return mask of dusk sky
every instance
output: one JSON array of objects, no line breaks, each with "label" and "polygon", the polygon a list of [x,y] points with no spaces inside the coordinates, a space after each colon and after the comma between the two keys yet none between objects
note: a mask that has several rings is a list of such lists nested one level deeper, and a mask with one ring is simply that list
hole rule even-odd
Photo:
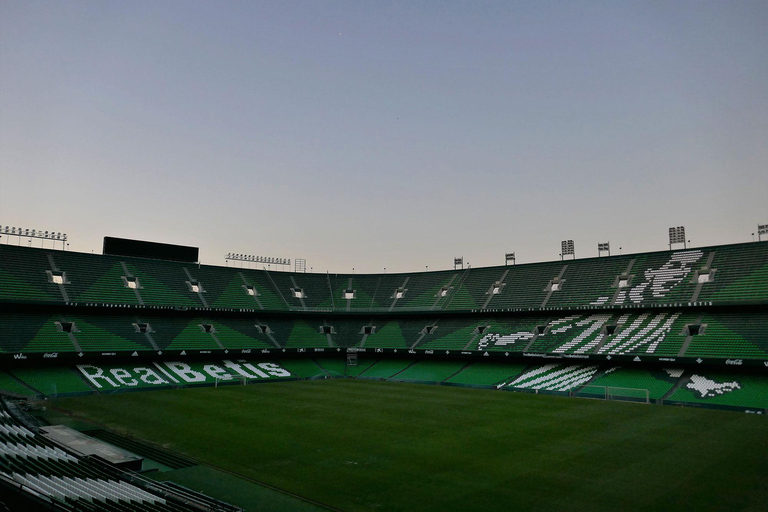
[{"label": "dusk sky", "polygon": [[768,1],[431,2],[301,1],[0,1],[0,224],[69,233],[71,250],[99,253],[104,235],[198,246],[203,263],[223,265],[226,252],[305,259],[315,272],[387,272],[450,269],[455,255],[475,266],[502,265],[504,253],[515,251],[520,263],[558,259],[561,239],[574,239],[577,257],[597,256],[596,243],[610,241],[614,254],[666,249],[668,227],[683,225],[694,246],[751,241],[758,224],[768,224]]}]

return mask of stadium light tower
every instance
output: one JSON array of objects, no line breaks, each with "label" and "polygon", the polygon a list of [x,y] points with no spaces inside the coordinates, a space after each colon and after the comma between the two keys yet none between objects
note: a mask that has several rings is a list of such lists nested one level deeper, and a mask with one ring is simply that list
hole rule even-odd
[{"label": "stadium light tower", "polygon": [[235,261],[248,262],[250,267],[250,262],[266,264],[271,268],[271,264],[274,264],[284,266],[290,266],[292,260],[285,258],[266,257],[235,253],[227,253],[224,260],[231,260]]},{"label": "stadium light tower", "polygon": [[758,224],[758,241],[762,241],[762,235],[768,235],[768,224],[764,224],[762,225]]},{"label": "stadium light tower", "polygon": [[609,258],[610,256],[610,245],[609,241],[604,243],[598,243],[598,257],[600,257],[603,251],[607,251]]},{"label": "stadium light tower", "polygon": [[682,243],[687,250],[685,231],[684,226],[679,226],[675,227],[669,227],[669,247],[671,251],[672,245]]},{"label": "stadium light tower", "polygon": [[513,253],[506,253],[505,256],[505,265],[508,265],[511,260],[513,265],[517,264],[516,263],[516,259],[515,252],[511,252]]},{"label": "stadium light tower", "polygon": [[571,255],[575,260],[575,248],[573,240],[566,240],[561,242],[561,261],[567,255]]},{"label": "stadium light tower", "polygon": [[58,232],[38,230],[34,229],[20,228],[0,225],[0,233],[7,235],[6,241],[10,242],[10,236],[14,236],[18,237],[20,246],[22,237],[28,238],[28,243],[31,247],[31,239],[34,238],[41,239],[41,246],[43,246],[45,240],[52,240],[54,249],[56,242],[62,242],[62,248],[63,250],[68,243],[67,234]]},{"label": "stadium light tower", "polygon": [[463,257],[455,257],[454,260],[454,270],[456,270],[460,265],[461,269],[464,269],[464,261]]}]

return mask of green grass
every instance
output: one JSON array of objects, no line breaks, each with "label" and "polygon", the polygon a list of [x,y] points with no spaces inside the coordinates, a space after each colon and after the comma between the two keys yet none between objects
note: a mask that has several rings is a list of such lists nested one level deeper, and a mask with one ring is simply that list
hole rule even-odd
[{"label": "green grass", "polygon": [[644,510],[764,510],[768,499],[768,424],[765,417],[730,412],[633,404],[437,386],[343,379],[306,381],[95,396],[54,400],[54,405],[120,432],[126,432],[200,460],[345,511],[399,511]]}]

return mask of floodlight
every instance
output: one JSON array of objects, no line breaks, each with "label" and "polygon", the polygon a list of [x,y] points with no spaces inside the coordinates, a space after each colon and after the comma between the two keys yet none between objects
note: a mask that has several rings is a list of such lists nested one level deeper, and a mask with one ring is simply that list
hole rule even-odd
[{"label": "floodlight", "polygon": [[686,239],[685,230],[684,226],[679,226],[675,227],[669,227],[669,244],[671,250],[672,244],[683,243],[687,249],[686,243]]},{"label": "floodlight", "polygon": [[566,255],[571,255],[575,258],[575,248],[573,240],[565,240],[561,242],[561,258]]}]

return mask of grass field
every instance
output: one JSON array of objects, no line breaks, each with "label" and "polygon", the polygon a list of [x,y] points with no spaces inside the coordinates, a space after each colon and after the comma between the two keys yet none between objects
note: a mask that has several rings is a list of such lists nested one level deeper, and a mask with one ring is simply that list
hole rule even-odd
[{"label": "grass field", "polygon": [[[143,392],[55,400],[55,406],[119,432],[126,432],[211,464],[345,511],[364,511],[679,510],[768,510],[768,418],[739,413],[611,402],[448,387],[355,380],[316,380],[258,385]],[[255,503],[248,511],[261,509]]]}]

